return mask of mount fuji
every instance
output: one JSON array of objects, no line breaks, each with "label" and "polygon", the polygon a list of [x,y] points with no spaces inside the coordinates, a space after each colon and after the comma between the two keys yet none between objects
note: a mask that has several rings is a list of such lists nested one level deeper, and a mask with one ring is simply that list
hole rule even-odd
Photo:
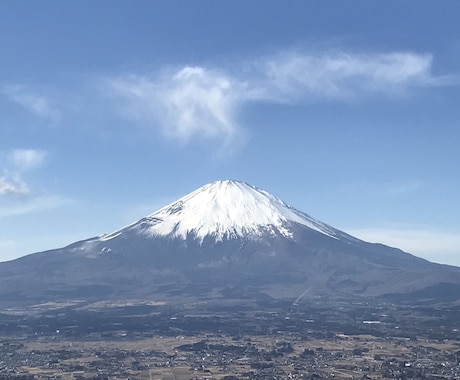
[{"label": "mount fuji", "polygon": [[63,248],[32,254],[10,262],[0,263],[0,302],[43,302],[76,299],[104,300],[111,299],[146,299],[168,301],[241,298],[274,299],[288,299],[297,304],[318,298],[349,300],[379,298],[401,301],[456,301],[460,296],[460,268],[431,263],[398,249],[362,241],[330,226],[288,205],[269,193],[243,182],[235,181],[217,181],[208,184],[140,220],[117,231],[75,243]]}]

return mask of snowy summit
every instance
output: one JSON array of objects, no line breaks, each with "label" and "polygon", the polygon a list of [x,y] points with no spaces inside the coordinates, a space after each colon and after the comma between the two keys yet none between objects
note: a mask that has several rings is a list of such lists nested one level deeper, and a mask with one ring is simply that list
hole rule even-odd
[{"label": "snowy summit", "polygon": [[[185,239],[190,236],[202,241],[206,237],[212,237],[217,241],[239,237],[256,239],[266,234],[275,235],[281,235],[288,238],[294,238],[290,228],[294,224],[299,224],[329,236],[336,238],[338,231],[331,227],[288,205],[268,192],[259,189],[244,182],[226,180],[212,182],[200,188],[169,205],[148,216],[142,220],[127,227],[128,229],[139,228],[139,233],[154,236],[165,236]],[[118,235],[117,232],[104,238],[109,239]]]}]

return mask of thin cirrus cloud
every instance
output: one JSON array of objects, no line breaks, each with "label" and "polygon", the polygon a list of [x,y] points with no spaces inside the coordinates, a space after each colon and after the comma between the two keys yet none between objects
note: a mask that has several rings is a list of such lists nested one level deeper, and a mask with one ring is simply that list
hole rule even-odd
[{"label": "thin cirrus cloud", "polygon": [[395,52],[384,54],[326,53],[319,54],[313,53],[287,52],[276,55],[233,64],[231,69],[217,70],[201,66],[187,66],[150,75],[128,75],[111,78],[105,81],[105,91],[124,100],[125,115],[134,120],[159,128],[165,136],[185,143],[194,138],[216,139],[228,143],[234,141],[245,132],[238,120],[239,113],[244,106],[256,102],[304,104],[320,101],[338,102],[362,100],[370,96],[407,96],[413,88],[448,85],[448,77],[436,78],[431,73],[433,59],[431,55],[406,52]]},{"label": "thin cirrus cloud", "polygon": [[409,195],[413,194],[422,190],[426,187],[423,183],[416,181],[410,181],[408,182],[390,185],[385,188],[383,186],[383,194],[390,196],[400,196]]},{"label": "thin cirrus cloud", "polygon": [[31,169],[35,169],[43,164],[46,156],[46,152],[41,150],[29,149],[15,149],[8,153],[8,162],[19,170],[23,171]]},{"label": "thin cirrus cloud", "polygon": [[10,202],[5,202],[0,205],[0,219],[18,215],[22,215],[34,213],[38,213],[49,210],[54,209],[73,203],[73,200],[64,197],[60,195],[54,194],[43,194],[39,195],[25,199],[22,203]]},{"label": "thin cirrus cloud", "polygon": [[307,99],[316,100],[345,100],[358,99],[363,96],[374,95],[404,94],[414,86],[421,86],[434,85],[437,81],[431,76],[432,55],[401,52],[397,52],[385,54],[360,54],[340,53],[315,55],[292,52],[263,60],[260,65],[267,92],[273,94],[273,99],[278,100],[284,96],[290,101],[295,102]]},{"label": "thin cirrus cloud", "polygon": [[0,91],[6,98],[34,114],[55,123],[59,122],[61,115],[59,111],[47,97],[38,94],[33,90],[21,84],[13,84],[9,85],[4,85],[0,87]]}]

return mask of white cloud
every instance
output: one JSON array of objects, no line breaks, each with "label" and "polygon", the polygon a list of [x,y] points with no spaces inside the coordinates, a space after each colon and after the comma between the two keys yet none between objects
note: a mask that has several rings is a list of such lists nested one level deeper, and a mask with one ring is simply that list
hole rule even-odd
[{"label": "white cloud", "polygon": [[366,241],[382,243],[391,246],[399,248],[405,251],[434,262],[460,266],[460,231],[445,231],[424,229],[402,228],[372,228],[356,229],[347,231],[352,235]]},{"label": "white cloud", "polygon": [[241,93],[238,84],[233,80],[223,75],[198,67],[185,67],[173,77],[172,86],[164,88],[163,102],[166,120],[176,127],[166,131],[182,139],[189,139],[191,135],[197,134],[207,137],[230,139],[234,136],[238,129],[234,119],[235,110],[239,100],[237,95]]},{"label": "white cloud", "polygon": [[8,161],[14,166],[18,168],[18,170],[22,171],[36,168],[42,165],[46,156],[46,152],[41,150],[29,149],[16,149],[9,152],[8,157]]},{"label": "white cloud", "polygon": [[41,150],[29,149],[15,149],[8,152],[0,152],[0,161],[3,165],[3,174],[0,178],[0,195],[10,195],[23,196],[30,195],[31,191],[29,186],[23,179],[23,173],[28,170],[34,169],[42,165],[46,156],[46,152]]},{"label": "white cloud", "polygon": [[0,177],[0,195],[27,195],[30,191],[26,183],[23,182],[21,178],[17,174],[12,176],[4,176]]},{"label": "white cloud", "polygon": [[194,137],[220,140],[226,144],[231,143],[235,138],[240,136],[241,131],[236,121],[236,117],[239,107],[245,100],[245,87],[242,82],[226,74],[201,67],[191,67],[187,66],[169,75],[161,75],[155,78],[136,76],[129,76],[113,79],[109,81],[111,89],[118,95],[128,100],[128,114],[130,118],[159,127],[165,136],[175,139],[185,143]]},{"label": "white cloud", "polygon": [[239,111],[250,102],[296,103],[323,102],[364,101],[371,96],[391,97],[409,95],[414,88],[446,85],[446,77],[434,77],[431,72],[433,59],[431,55],[408,52],[392,52],[384,54],[330,53],[311,53],[287,51],[273,56],[241,62],[234,62],[225,69],[217,70],[202,66],[187,66],[174,70],[164,70],[161,74],[143,75],[128,75],[111,78],[105,81],[104,91],[123,99],[125,113],[130,119],[161,129],[164,135],[185,143],[194,138],[204,138],[218,140],[230,143],[241,136],[244,131],[238,120]]},{"label": "white cloud", "polygon": [[0,92],[7,96],[10,100],[21,106],[31,112],[39,116],[47,119],[53,122],[58,122],[61,116],[59,111],[52,105],[49,99],[42,95],[37,94],[25,86],[17,84],[12,85],[5,85],[0,88]]}]

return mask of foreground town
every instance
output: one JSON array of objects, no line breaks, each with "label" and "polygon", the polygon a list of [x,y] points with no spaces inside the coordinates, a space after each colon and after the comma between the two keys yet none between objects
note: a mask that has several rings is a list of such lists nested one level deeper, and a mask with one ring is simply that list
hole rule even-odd
[{"label": "foreground town", "polygon": [[38,305],[34,308],[10,308],[0,314],[0,379],[146,379],[150,380],[227,379],[422,379],[460,379],[460,311],[454,307],[395,305],[387,303],[332,303],[319,300],[305,305],[290,306],[280,303],[262,308],[256,304],[216,305],[206,303],[177,306],[151,303],[137,304],[70,305],[54,304]]}]

